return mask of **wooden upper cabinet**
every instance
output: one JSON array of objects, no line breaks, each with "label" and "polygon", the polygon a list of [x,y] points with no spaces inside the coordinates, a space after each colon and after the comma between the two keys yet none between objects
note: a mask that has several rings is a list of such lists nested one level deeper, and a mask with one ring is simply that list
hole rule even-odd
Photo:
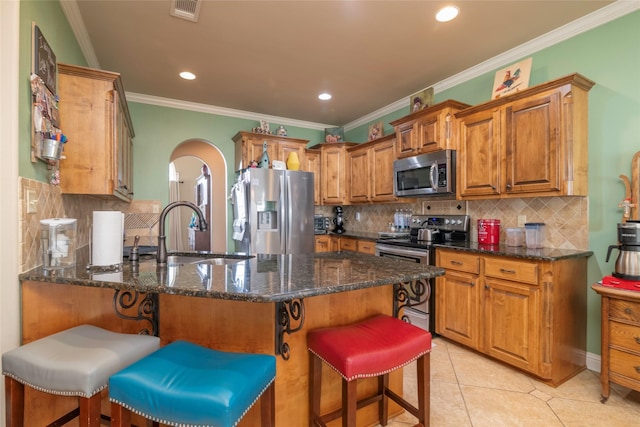
[{"label": "wooden upper cabinet", "polygon": [[267,142],[267,152],[271,165],[275,159],[286,163],[288,157],[291,152],[297,152],[300,163],[300,170],[306,170],[305,151],[307,145],[309,141],[307,140],[248,132],[240,131],[233,138],[235,145],[235,166],[236,170],[241,170],[247,167],[252,160],[259,161],[263,153],[264,142]]},{"label": "wooden upper cabinet", "polygon": [[344,143],[330,143],[320,144],[321,156],[321,192],[322,204],[329,205],[336,205],[345,204],[348,200],[347,172],[348,166],[346,149],[357,144],[346,142]]},{"label": "wooden upper cabinet", "polygon": [[133,197],[132,163],[134,131],[120,77],[118,73],[59,63],[58,68],[58,94],[60,98],[59,108],[61,127],[69,140],[64,149],[65,158],[60,162],[61,190],[63,194],[82,194],[110,198],[114,197],[129,202]]},{"label": "wooden upper cabinet", "polygon": [[396,153],[397,158],[407,157],[419,154],[446,149],[457,149],[455,135],[454,114],[470,106],[454,100],[448,100],[391,122],[395,129],[397,138]]},{"label": "wooden upper cabinet", "polygon": [[460,153],[457,158],[458,197],[464,199],[552,196],[588,196],[587,174],[588,152],[588,92],[595,83],[578,74],[568,76],[524,90],[512,95],[469,108],[455,114],[457,121]]},{"label": "wooden upper cabinet", "polygon": [[393,164],[396,154],[396,136],[393,134],[368,142],[347,149],[349,200],[352,203],[387,202],[397,200],[393,191]]},{"label": "wooden upper cabinet", "polygon": [[321,205],[321,167],[320,162],[321,154],[320,150],[314,149],[305,149],[304,164],[304,168],[301,164],[301,168],[306,171],[314,173],[314,205]]}]

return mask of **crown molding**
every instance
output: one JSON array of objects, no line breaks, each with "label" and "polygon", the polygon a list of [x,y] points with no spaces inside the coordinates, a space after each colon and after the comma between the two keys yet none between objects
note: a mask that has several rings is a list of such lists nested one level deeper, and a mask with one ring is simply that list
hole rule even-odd
[{"label": "crown molding", "polygon": [[[640,0],[619,0],[611,4],[499,55],[432,85],[434,93],[438,93],[509,64],[541,50],[640,9]],[[127,96],[131,101],[199,112],[252,120],[265,120],[286,125],[297,126],[320,131],[333,125],[329,125],[255,113],[215,106],[127,92]],[[90,67],[100,68],[99,63],[79,10],[76,0],[59,1],[63,11]],[[407,106],[407,96],[344,125],[347,131],[366,124]]]},{"label": "crown molding", "polygon": [[87,63],[89,67],[99,69],[101,68],[90,38],[83,20],[76,0],[69,0],[67,1],[60,1],[59,3],[73,32]]},{"label": "crown molding", "polygon": [[324,130],[325,128],[332,127],[332,125],[303,121],[294,119],[263,114],[198,103],[154,96],[130,92],[125,92],[126,97],[128,102],[135,102],[178,109],[230,117],[257,121],[264,120],[270,123],[276,123],[284,125],[293,126],[316,130]]},{"label": "crown molding", "polygon": [[[503,67],[541,50],[571,38],[577,35],[602,25],[634,11],[640,9],[640,0],[618,0],[616,2],[534,39],[439,82],[433,85],[434,93],[438,93],[484,74]],[[407,99],[412,94],[407,94],[407,96],[395,102],[344,125],[345,131],[364,125],[409,105]]]}]

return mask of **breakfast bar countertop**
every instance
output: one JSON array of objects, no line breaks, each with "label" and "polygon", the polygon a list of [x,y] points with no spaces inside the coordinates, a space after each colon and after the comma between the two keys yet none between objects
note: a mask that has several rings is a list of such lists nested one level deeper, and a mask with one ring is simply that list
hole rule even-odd
[{"label": "breakfast bar countertop", "polygon": [[145,292],[253,302],[277,302],[407,282],[439,276],[445,273],[442,268],[420,264],[403,263],[401,269],[396,260],[348,251],[304,254],[272,255],[259,254],[247,259],[237,254],[186,253],[170,253],[170,255],[200,256],[204,259],[214,257],[238,260],[218,265],[209,262],[195,263],[177,263],[164,268],[157,268],[155,258],[142,257],[137,267],[125,260],[119,271],[96,267],[87,267],[88,256],[79,249],[75,268],[45,273],[41,266],[19,275],[20,281],[44,282]]}]

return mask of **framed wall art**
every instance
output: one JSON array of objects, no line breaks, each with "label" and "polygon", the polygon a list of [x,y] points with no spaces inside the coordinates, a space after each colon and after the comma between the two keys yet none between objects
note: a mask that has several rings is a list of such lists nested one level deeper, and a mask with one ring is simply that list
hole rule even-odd
[{"label": "framed wall art", "polygon": [[379,122],[371,124],[368,129],[368,141],[372,141],[383,136],[384,136],[384,124],[381,120]]},{"label": "framed wall art", "polygon": [[491,99],[496,99],[514,92],[528,88],[532,62],[532,57],[524,60],[497,71],[495,75]]},{"label": "framed wall art", "polygon": [[325,142],[329,143],[333,143],[344,142],[344,128],[342,127],[334,127],[332,128],[326,128],[325,131]]},{"label": "framed wall art", "polygon": [[56,95],[56,68],[57,70],[56,56],[39,28],[35,23],[32,24],[33,30],[33,46],[32,69],[32,74],[35,74],[39,76],[53,95]]},{"label": "framed wall art", "polygon": [[433,104],[434,90],[432,87],[417,93],[413,94],[409,99],[410,109],[410,113],[416,112],[428,107]]}]

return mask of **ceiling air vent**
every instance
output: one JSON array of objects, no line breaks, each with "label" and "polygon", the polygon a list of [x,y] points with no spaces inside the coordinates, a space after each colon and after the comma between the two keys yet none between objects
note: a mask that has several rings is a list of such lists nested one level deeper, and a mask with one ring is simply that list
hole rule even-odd
[{"label": "ceiling air vent", "polygon": [[190,21],[197,22],[201,6],[202,0],[171,0],[170,5],[170,15]]}]

